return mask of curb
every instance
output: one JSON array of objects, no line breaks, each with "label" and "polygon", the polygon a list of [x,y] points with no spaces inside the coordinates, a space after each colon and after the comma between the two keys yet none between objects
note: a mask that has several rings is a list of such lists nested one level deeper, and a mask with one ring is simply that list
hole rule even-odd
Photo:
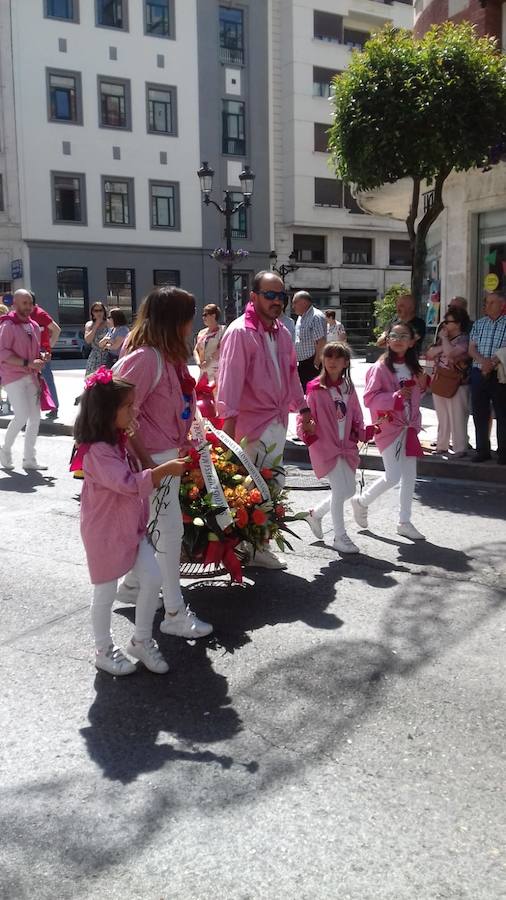
[{"label": "curb", "polygon": [[[506,467],[499,466],[492,461],[487,463],[475,464],[465,461],[449,461],[435,458],[425,457],[419,459],[417,467],[418,475],[436,478],[453,479],[501,485],[506,485]],[[287,440],[285,447],[284,460],[290,463],[311,465],[307,446]],[[45,436],[73,436],[73,427],[62,423],[42,419],[40,424],[39,433]],[[366,470],[375,471],[383,471],[383,466],[381,457],[374,448],[367,453],[360,454],[360,466]],[[0,416],[0,428],[7,428],[11,420],[9,417]]]},{"label": "curb", "polygon": [[[506,486],[506,468],[492,461],[478,464],[466,461],[447,461],[443,459],[425,457],[418,460],[417,469],[418,475],[436,478],[453,479],[487,483]],[[285,461],[298,464],[310,464],[309,452],[306,446],[287,441],[284,454]],[[383,465],[381,457],[375,449],[360,454],[360,466],[366,470],[383,471]]]}]

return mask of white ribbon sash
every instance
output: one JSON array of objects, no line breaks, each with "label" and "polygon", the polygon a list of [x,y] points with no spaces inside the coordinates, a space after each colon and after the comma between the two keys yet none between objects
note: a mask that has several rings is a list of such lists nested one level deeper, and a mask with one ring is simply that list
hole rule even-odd
[{"label": "white ribbon sash", "polygon": [[232,516],[220,482],[216,471],[206,439],[204,426],[209,427],[209,423],[205,423],[200,413],[197,409],[195,418],[192,424],[192,432],[199,445],[200,458],[199,463],[202,474],[208,493],[212,495],[212,499],[214,507],[227,507],[224,511],[217,515],[216,519],[219,526],[223,530],[232,525],[234,520]]},{"label": "white ribbon sash", "polygon": [[232,451],[247,471],[255,485],[260,492],[262,496],[263,501],[271,501],[271,495],[267,483],[248,455],[238,443],[224,432],[215,428],[209,421],[207,424],[209,431],[219,438],[222,444]]}]

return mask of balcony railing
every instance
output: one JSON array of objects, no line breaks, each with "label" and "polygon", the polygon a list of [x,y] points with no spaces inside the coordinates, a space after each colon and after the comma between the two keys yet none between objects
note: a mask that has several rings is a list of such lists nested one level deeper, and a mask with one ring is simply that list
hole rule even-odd
[{"label": "balcony railing", "polygon": [[233,48],[225,47],[221,46],[219,51],[220,57],[220,61],[224,63],[233,64],[237,64],[242,65],[244,62],[244,52],[242,48]]}]

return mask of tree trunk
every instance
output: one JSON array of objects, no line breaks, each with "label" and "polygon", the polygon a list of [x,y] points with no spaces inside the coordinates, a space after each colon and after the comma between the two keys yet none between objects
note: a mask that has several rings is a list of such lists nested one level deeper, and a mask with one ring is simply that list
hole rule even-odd
[{"label": "tree trunk", "polygon": [[429,229],[444,209],[442,194],[443,185],[451,170],[445,170],[438,173],[434,180],[434,184],[432,202],[427,208],[416,228],[416,222],[420,197],[421,179],[413,178],[413,188],[410,209],[406,222],[412,257],[411,291],[418,307],[422,299],[423,293],[424,272],[427,252],[426,240]]}]

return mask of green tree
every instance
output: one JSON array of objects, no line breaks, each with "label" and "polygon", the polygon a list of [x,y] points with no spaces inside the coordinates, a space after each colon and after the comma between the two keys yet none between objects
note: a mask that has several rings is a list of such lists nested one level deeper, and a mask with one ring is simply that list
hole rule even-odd
[{"label": "green tree", "polygon": [[[348,69],[335,79],[334,116],[329,142],[334,167],[339,178],[356,185],[359,190],[370,190],[403,178],[412,179],[410,207],[406,222],[412,257],[412,292],[417,300],[421,299],[428,230],[444,208],[442,194],[444,182],[452,170],[464,171],[484,164],[490,148],[503,140],[506,116],[506,61],[491,38],[477,38],[471,24],[446,23],[432,28],[419,40],[409,32],[388,27],[368,41],[363,52],[353,54]],[[431,202],[417,222],[421,188],[425,180],[432,188]]]},{"label": "green tree", "polygon": [[378,339],[381,335],[396,316],[396,303],[398,298],[410,292],[408,288],[404,283],[398,283],[392,285],[385,293],[383,297],[375,301],[374,306],[376,325],[373,330],[374,334]]}]

